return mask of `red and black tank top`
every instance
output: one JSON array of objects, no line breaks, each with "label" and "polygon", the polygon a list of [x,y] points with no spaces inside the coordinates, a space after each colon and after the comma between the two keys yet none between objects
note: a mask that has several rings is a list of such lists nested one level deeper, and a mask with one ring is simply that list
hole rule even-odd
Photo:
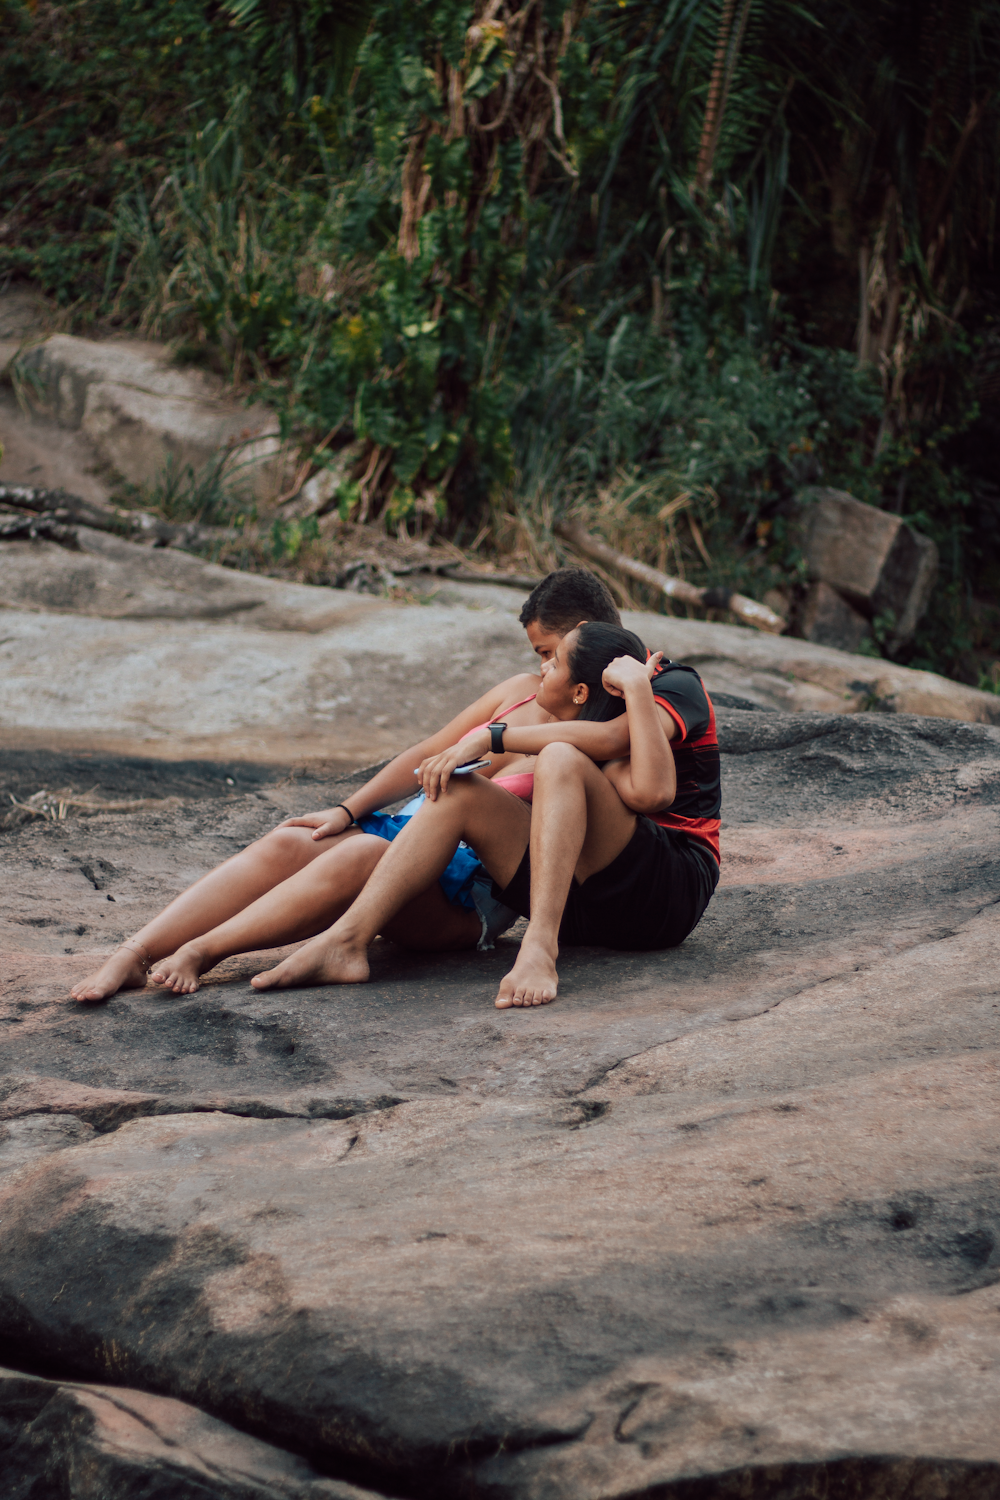
[{"label": "red and black tank top", "polygon": [[652,681],[654,699],[675,720],[679,733],[671,742],[676,770],[677,794],[670,808],[651,819],[659,825],[683,833],[707,847],[720,863],[721,771],[714,709],[700,676],[693,668],[666,661]]}]

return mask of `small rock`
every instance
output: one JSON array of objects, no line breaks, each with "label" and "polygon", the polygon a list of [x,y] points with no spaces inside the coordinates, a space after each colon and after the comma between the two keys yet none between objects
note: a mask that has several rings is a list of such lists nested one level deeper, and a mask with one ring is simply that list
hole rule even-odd
[{"label": "small rock", "polygon": [[820,581],[810,586],[801,615],[799,632],[802,638],[817,644],[856,653],[871,636],[869,622],[827,583]]},{"label": "small rock", "polygon": [[910,638],[928,603],[937,572],[938,555],[935,544],[894,515],[858,501],[847,492],[828,488],[815,488],[801,492],[802,550],[813,578],[832,586],[856,610],[870,620],[879,615],[891,615],[894,622],[892,642],[899,645]]},{"label": "small rock", "polygon": [[337,575],[334,586],[339,589],[364,594],[382,595],[397,583],[396,576],[378,561],[359,560],[350,564]]}]

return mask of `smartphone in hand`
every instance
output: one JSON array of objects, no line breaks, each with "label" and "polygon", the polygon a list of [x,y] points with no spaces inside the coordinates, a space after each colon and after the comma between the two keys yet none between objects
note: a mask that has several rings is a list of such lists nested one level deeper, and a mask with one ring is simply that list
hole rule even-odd
[{"label": "smartphone in hand", "polygon": [[[454,768],[451,775],[462,775],[469,774],[489,766],[493,762],[488,758],[465,763]],[[415,775],[419,775],[419,767],[414,772]]]}]

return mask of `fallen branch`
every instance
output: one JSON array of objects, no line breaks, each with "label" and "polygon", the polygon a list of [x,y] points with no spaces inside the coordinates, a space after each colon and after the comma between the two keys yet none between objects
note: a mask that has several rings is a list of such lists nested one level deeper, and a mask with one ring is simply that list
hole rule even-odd
[{"label": "fallen branch", "polygon": [[19,516],[7,521],[0,520],[0,540],[28,539],[32,540],[39,539],[52,540],[73,550],[79,550],[79,539],[75,529],[64,524],[54,512],[41,512],[43,513]]},{"label": "fallen branch", "polygon": [[467,583],[499,584],[530,591],[541,581],[539,578],[496,571],[480,572],[462,568],[460,564],[449,562],[437,564],[424,561],[415,564],[401,567],[397,566],[393,567],[393,571],[398,577],[411,576],[416,573],[424,572],[453,581]]},{"label": "fallen branch", "polygon": [[33,522],[20,523],[28,529],[18,529],[17,525],[0,526],[0,538],[30,535],[49,538],[69,547],[79,547],[78,537],[71,527],[81,525],[119,535],[128,539],[156,547],[195,548],[229,539],[236,534],[227,528],[207,527],[194,522],[175,524],[146,512],[102,505],[62,491],[35,487],[0,485],[0,507],[28,512],[36,518]]},{"label": "fallen branch", "polygon": [[756,628],[772,633],[782,633],[786,622],[766,606],[726,589],[702,588],[665,574],[651,566],[631,558],[589,534],[579,522],[560,522],[553,527],[554,531],[581,553],[635,579],[660,592],[666,598],[705,609],[725,609]]}]

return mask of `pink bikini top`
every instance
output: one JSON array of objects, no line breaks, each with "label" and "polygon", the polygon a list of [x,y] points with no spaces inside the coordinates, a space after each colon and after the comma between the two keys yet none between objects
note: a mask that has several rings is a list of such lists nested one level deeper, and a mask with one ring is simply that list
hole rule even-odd
[{"label": "pink bikini top", "polygon": [[[533,791],[533,772],[522,772],[507,776],[495,777],[496,784],[527,802],[531,802]],[[481,725],[477,726],[470,733],[497,722],[513,710],[533,701],[537,695],[533,694],[517,703],[509,706]]]}]

